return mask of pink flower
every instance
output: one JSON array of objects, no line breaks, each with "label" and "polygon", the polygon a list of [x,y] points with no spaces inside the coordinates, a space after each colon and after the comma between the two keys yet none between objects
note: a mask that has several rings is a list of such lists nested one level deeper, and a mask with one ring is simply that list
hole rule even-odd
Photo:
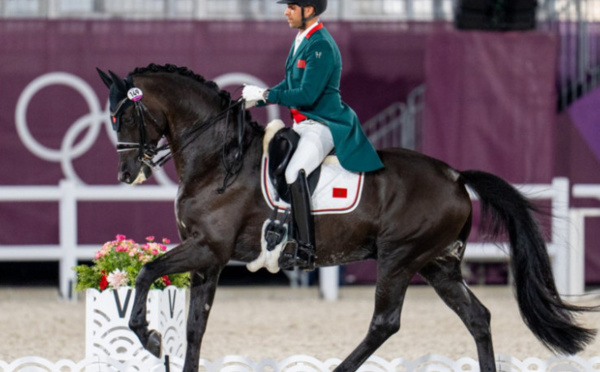
[{"label": "pink flower", "polygon": [[163,238],[162,240],[163,244],[169,244],[171,243],[170,239],[166,238]]},{"label": "pink flower", "polygon": [[127,272],[122,271],[119,269],[117,269],[108,275],[106,279],[108,283],[113,289],[117,289],[128,284]]},{"label": "pink flower", "polygon": [[166,251],[167,249],[168,248],[164,245],[160,245],[160,250],[162,251]]},{"label": "pink flower", "polygon": [[117,234],[116,236],[116,240],[120,242],[120,241],[124,241],[126,238],[126,236],[121,234]]},{"label": "pink flower", "polygon": [[149,236],[145,238],[147,239],[146,240],[149,242],[153,242],[155,238],[154,236]]}]

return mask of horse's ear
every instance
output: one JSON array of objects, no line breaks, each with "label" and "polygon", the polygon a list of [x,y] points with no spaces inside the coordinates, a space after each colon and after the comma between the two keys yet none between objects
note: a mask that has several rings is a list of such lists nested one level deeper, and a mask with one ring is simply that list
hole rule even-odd
[{"label": "horse's ear", "polygon": [[110,70],[109,69],[109,73],[112,79],[112,81],[117,87],[121,92],[127,92],[127,88],[125,85],[124,81],[120,77]]},{"label": "horse's ear", "polygon": [[96,68],[97,71],[102,80],[107,87],[110,88],[113,83],[113,82],[109,76],[104,72],[98,68]]}]

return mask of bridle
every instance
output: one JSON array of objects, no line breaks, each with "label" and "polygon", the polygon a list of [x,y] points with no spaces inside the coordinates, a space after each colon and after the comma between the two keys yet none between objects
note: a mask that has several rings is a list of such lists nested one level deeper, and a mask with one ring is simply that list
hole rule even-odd
[{"label": "bridle", "polygon": [[[139,135],[139,142],[116,142],[117,152],[138,151],[138,161],[152,168],[160,168],[173,157],[173,151],[168,144],[159,147],[147,142],[147,135],[145,117],[149,117],[154,124],[158,126],[158,122],[152,115],[142,100],[143,96],[141,89],[133,87],[127,91],[127,96],[118,102],[115,108],[110,114],[114,124],[127,107],[132,103],[134,107],[134,120],[137,124]],[[245,113],[245,101],[241,98],[237,100],[232,100],[226,108],[206,120],[194,122],[187,133],[183,144],[174,152],[180,152],[193,142],[207,129],[218,121],[225,118],[228,123],[230,112],[239,106],[239,115],[236,124],[236,133],[237,139],[232,162],[227,162],[226,149],[227,143],[224,143],[222,151],[222,161],[226,174],[222,187],[217,190],[222,194],[233,182],[239,173],[243,164],[245,123],[244,117]],[[169,151],[155,162],[154,157],[160,152],[165,150]],[[117,132],[121,129],[115,126]]]},{"label": "bridle", "polygon": [[[128,105],[128,103],[133,102],[134,108],[134,119],[137,124],[139,133],[139,143],[127,142],[117,142],[116,146],[117,152],[138,151],[138,160],[148,166],[152,168],[160,167],[170,159],[170,152],[165,155],[155,162],[154,158],[160,151],[169,150],[168,144],[159,147],[147,142],[147,136],[145,118],[146,114],[157,126],[158,124],[157,120],[152,115],[145,104],[141,101],[143,94],[139,88],[133,87],[127,92],[127,96],[118,103],[114,111],[110,111],[114,122],[116,119]],[[121,128],[116,128],[117,131]]]}]

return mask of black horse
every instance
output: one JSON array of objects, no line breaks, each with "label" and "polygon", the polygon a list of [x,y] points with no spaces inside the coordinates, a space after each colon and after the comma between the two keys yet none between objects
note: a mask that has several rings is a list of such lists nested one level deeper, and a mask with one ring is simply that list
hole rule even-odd
[{"label": "black horse", "polygon": [[[443,300],[461,319],[472,335],[476,344],[481,371],[495,371],[496,367],[490,330],[490,313],[466,286],[461,273],[461,263],[472,224],[472,206],[466,184],[477,193],[491,233],[506,231],[510,242],[511,267],[518,302],[523,320],[540,341],[552,351],[563,354],[576,354],[592,341],[596,331],[579,327],[574,320],[575,313],[598,309],[571,305],[562,301],[555,286],[545,242],[533,215],[538,211],[523,195],[499,177],[480,171],[459,171],[438,160],[404,149],[386,149],[378,152],[386,168],[365,175],[362,201],[351,214],[316,215],[317,266],[338,265],[368,259],[377,260],[377,276],[374,313],[366,337],[334,371],[354,371],[390,337],[400,329],[400,317],[406,290],[413,275],[420,274]],[[152,166],[163,162],[153,160],[160,139],[166,136],[179,180],[179,190],[176,202],[176,219],[182,243],[142,269],[136,280],[136,296],[129,325],[146,349],[159,357],[161,350],[161,335],[147,327],[146,303],[149,286],[158,278],[169,273],[192,272],[191,296],[187,327],[187,347],[184,371],[197,371],[202,340],[221,271],[231,259],[250,263],[259,256],[262,224],[273,212],[265,202],[260,188],[262,145],[265,130],[251,119],[242,102],[233,100],[215,84],[183,67],[151,65],[137,68],[123,79],[110,71],[110,76],[99,70],[102,79],[109,88],[113,123],[119,140],[119,181],[136,184],[150,176]]]}]

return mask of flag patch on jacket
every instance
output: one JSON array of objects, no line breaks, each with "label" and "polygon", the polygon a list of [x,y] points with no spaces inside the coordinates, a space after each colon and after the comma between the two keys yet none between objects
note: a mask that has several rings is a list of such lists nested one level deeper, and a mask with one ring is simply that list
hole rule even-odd
[{"label": "flag patch on jacket", "polygon": [[298,68],[305,68],[306,66],[306,61],[304,60],[298,60],[297,65]]}]

